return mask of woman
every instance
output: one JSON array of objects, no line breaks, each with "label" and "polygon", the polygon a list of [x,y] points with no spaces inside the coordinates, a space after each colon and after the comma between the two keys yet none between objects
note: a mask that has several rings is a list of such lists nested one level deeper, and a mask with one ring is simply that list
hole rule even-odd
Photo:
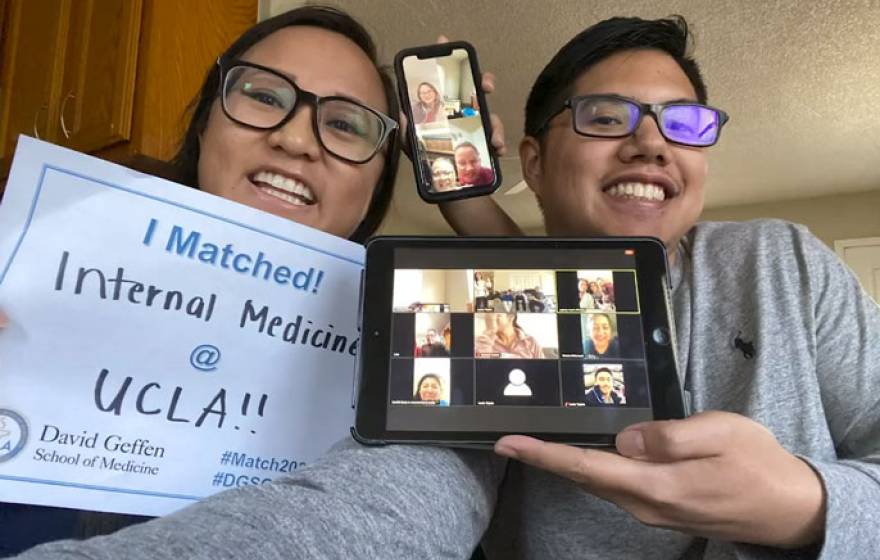
[{"label": "woman", "polygon": [[597,307],[594,299],[589,290],[588,281],[585,279],[579,279],[578,286],[579,307],[582,309],[596,309]]},{"label": "woman", "polygon": [[181,182],[204,190],[348,239],[362,242],[379,226],[390,200],[399,152],[394,132],[398,110],[395,91],[389,77],[378,68],[374,44],[364,29],[347,15],[330,8],[311,6],[293,10],[257,24],[231,45],[208,74],[195,105],[191,121],[174,162]]},{"label": "woman", "polygon": [[608,314],[601,313],[588,316],[590,317],[589,323],[590,337],[584,340],[583,347],[585,358],[599,358],[620,357],[619,344],[613,324]]},{"label": "woman", "polygon": [[436,403],[441,401],[443,392],[441,378],[436,374],[430,373],[422,376],[416,386],[417,388],[413,398],[414,401],[427,402],[432,402]]},{"label": "woman", "polygon": [[[364,242],[379,226],[389,207],[401,148],[395,130],[400,113],[396,90],[390,77],[380,68],[373,39],[357,21],[335,8],[312,5],[298,8],[263,21],[250,28],[223,53],[209,72],[193,104],[191,120],[166,178],[260,209],[356,242]],[[0,520],[0,543],[20,529],[15,542],[18,551],[38,541],[31,538],[38,527],[61,526],[57,515],[65,510],[6,504],[3,508],[28,508],[30,516],[21,523],[9,521],[11,514]],[[52,533],[51,540],[72,536],[85,537],[109,532],[143,518],[88,513],[76,529]],[[500,156],[505,153],[502,125],[494,114],[492,144]],[[242,107],[229,101],[253,101],[259,113],[241,111]],[[483,91],[494,91],[493,77],[483,76]],[[372,142],[343,142],[352,135]],[[0,329],[9,321],[0,309]],[[354,102],[340,105],[335,101]]]},{"label": "woman", "polygon": [[525,333],[522,328],[518,325],[516,313],[491,313],[484,315],[486,323],[484,332],[476,339],[475,354],[477,358],[512,358],[539,359],[543,357],[543,350],[534,337]]},{"label": "woman", "polygon": [[609,281],[606,281],[600,278],[598,281],[599,286],[602,291],[603,295],[604,302],[608,305],[613,309],[614,307],[614,294],[613,283]]},{"label": "woman", "polygon": [[484,311],[489,310],[488,303],[488,298],[491,287],[490,281],[479,272],[475,272],[474,277],[475,282],[474,286],[475,306],[477,311]]},{"label": "woman", "polygon": [[603,297],[603,293],[596,281],[588,281],[588,292],[592,297],[596,304],[601,305],[604,301]]},{"label": "woman", "polygon": [[[392,81],[379,67],[373,40],[359,23],[336,9],[309,5],[258,23],[232,44],[209,71],[193,107],[192,117],[173,163],[174,179],[184,184],[361,243],[378,228],[389,206],[400,152],[396,132],[399,109]],[[67,534],[43,532],[46,539],[106,533],[144,518],[103,514],[82,514],[75,528],[65,510],[8,505],[3,508],[22,508],[17,519],[0,528],[0,541],[20,543],[19,549],[34,544],[38,539],[4,533],[22,525],[28,529],[25,534],[38,535],[42,526],[68,526]]]},{"label": "woman", "polygon": [[441,157],[434,160],[431,165],[432,175],[432,184],[434,192],[446,192],[460,188],[457,182],[455,167],[452,161],[449,158]]},{"label": "woman", "polygon": [[418,100],[412,104],[412,111],[414,124],[419,124],[436,122],[445,120],[445,107],[438,91],[434,85],[428,82],[421,82],[417,89],[417,96]]}]

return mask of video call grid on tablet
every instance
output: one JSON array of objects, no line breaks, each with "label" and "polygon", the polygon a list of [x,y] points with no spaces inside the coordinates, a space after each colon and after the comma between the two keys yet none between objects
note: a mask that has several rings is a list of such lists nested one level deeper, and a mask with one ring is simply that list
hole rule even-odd
[{"label": "video call grid on tablet", "polygon": [[593,269],[571,270],[524,269],[428,269],[400,268],[394,274],[389,404],[395,407],[428,406],[508,406],[650,408],[636,269]]}]

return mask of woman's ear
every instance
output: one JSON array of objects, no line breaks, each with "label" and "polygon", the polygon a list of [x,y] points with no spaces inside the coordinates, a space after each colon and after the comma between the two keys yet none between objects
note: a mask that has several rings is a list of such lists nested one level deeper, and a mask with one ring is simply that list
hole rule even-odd
[{"label": "woman's ear", "polygon": [[529,188],[535,193],[536,197],[540,200],[543,180],[542,173],[541,147],[537,139],[531,136],[525,136],[520,143],[519,150],[522,174]]}]

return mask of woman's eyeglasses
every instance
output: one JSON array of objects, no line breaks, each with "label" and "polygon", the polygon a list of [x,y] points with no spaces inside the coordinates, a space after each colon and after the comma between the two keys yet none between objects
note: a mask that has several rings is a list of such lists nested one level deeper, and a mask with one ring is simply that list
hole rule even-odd
[{"label": "woman's eyeglasses", "polygon": [[271,130],[279,128],[291,119],[301,102],[309,103],[313,108],[313,124],[316,135],[322,147],[331,154],[345,161],[362,164],[373,158],[397,127],[397,123],[387,116],[348,98],[340,96],[322,97],[301,88],[287,77],[269,68],[243,61],[232,61],[226,68],[222,60],[217,61],[221,69],[222,107],[226,116],[236,123],[259,130]]},{"label": "woman's eyeglasses", "polygon": [[663,137],[668,141],[688,146],[703,147],[714,145],[719,139],[722,126],[729,120],[729,116],[722,110],[698,103],[688,102],[675,102],[660,104],[645,104],[633,99],[614,95],[586,95],[573,97],[565,101],[563,108],[549,117],[540,130],[544,129],[552,118],[566,108],[571,108],[573,117],[572,121],[575,132],[584,136],[606,138],[621,138],[633,134],[646,114],[654,118]]}]

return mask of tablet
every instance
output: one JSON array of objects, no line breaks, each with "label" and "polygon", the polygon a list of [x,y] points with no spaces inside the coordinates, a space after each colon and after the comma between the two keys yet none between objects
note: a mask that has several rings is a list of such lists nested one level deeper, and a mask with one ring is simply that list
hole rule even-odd
[{"label": "tablet", "polygon": [[566,239],[562,238],[495,238],[379,237],[368,244],[361,298],[362,337],[354,435],[361,443],[428,443],[452,445],[491,445],[504,434],[522,434],[575,445],[613,445],[615,433],[637,422],[685,417],[685,409],[676,364],[665,252],[661,241],[651,238]]}]

